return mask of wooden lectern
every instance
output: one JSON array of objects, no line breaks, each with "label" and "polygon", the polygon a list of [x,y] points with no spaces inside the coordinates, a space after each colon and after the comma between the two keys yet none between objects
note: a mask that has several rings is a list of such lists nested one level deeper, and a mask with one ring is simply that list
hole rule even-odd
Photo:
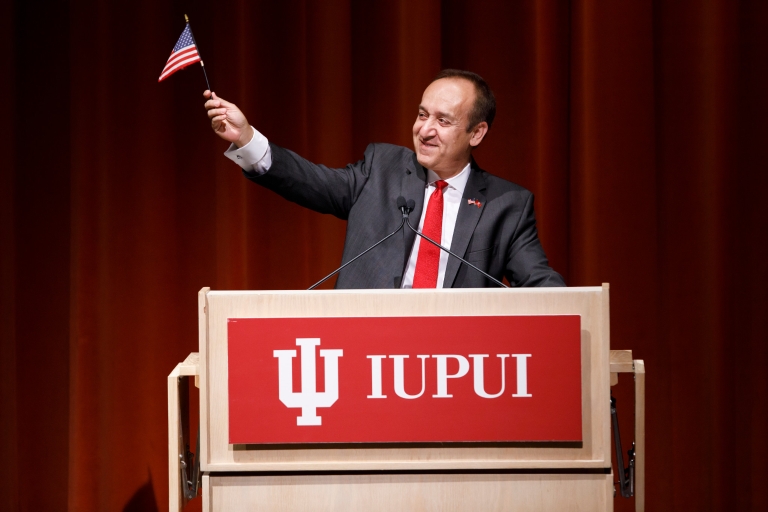
[{"label": "wooden lectern", "polygon": [[[429,510],[476,511],[517,510],[521,511],[566,510],[591,512],[613,510],[615,477],[611,467],[610,387],[619,371],[636,373],[636,432],[635,501],[637,511],[644,508],[643,447],[644,369],[641,361],[632,361],[630,351],[609,352],[609,286],[599,287],[532,289],[363,290],[305,291],[212,291],[205,287],[199,294],[199,356],[193,353],[169,375],[169,453],[170,511],[175,512],[182,509],[180,458],[184,447],[179,386],[184,377],[194,376],[200,390],[200,460],[203,511],[287,510],[384,511]],[[418,443],[258,445],[230,444],[229,413],[228,322],[232,319],[272,318],[401,317],[476,317],[541,316],[545,315],[578,315],[580,319],[581,397],[581,441],[575,442]]]}]

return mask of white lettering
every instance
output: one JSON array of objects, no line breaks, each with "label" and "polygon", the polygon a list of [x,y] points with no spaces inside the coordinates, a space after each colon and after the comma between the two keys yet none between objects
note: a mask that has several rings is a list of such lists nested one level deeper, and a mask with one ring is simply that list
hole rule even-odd
[{"label": "white lettering", "polygon": [[368,355],[367,358],[371,359],[371,377],[372,381],[371,388],[372,389],[371,394],[366,397],[368,398],[386,398],[386,395],[382,395],[382,359],[388,357],[385,355]]},{"label": "white lettering", "polygon": [[301,426],[314,425],[321,425],[321,417],[316,415],[316,408],[321,407],[330,407],[338,400],[338,359],[344,354],[342,349],[320,350],[320,356],[324,359],[325,381],[325,392],[319,393],[316,389],[316,364],[315,347],[320,345],[320,338],[296,338],[296,344],[301,347],[301,392],[297,393],[293,391],[292,376],[292,360],[296,355],[296,350],[274,350],[272,355],[278,359],[279,397],[280,401],[290,408],[302,408],[302,414],[297,417],[297,425]]},{"label": "white lettering", "polygon": [[[448,378],[460,378],[466,375],[469,369],[469,363],[467,359],[460,355],[433,355],[432,357],[437,358],[437,394],[432,396],[436,398],[449,398],[454,395],[448,394],[447,384]],[[450,375],[447,372],[447,359],[450,358],[455,359],[460,364],[457,373]]]},{"label": "white lettering", "polygon": [[421,391],[415,395],[409,395],[404,388],[404,359],[408,359],[409,355],[389,355],[390,358],[394,359],[394,388],[397,395],[402,398],[409,399],[416,399],[423,395],[425,388],[425,361],[430,355],[417,355],[417,358],[421,359]]},{"label": "white lettering", "polygon": [[512,357],[517,358],[517,392],[511,396],[516,397],[532,397],[532,395],[528,393],[527,386],[527,359],[531,357],[531,354],[512,354]]},{"label": "white lettering", "polygon": [[497,393],[492,395],[487,393],[484,388],[484,358],[489,357],[489,354],[471,354],[470,356],[473,360],[474,390],[477,395],[484,398],[497,398],[503,394],[505,387],[505,358],[510,356],[507,354],[497,354],[497,357],[501,359],[501,390]]}]

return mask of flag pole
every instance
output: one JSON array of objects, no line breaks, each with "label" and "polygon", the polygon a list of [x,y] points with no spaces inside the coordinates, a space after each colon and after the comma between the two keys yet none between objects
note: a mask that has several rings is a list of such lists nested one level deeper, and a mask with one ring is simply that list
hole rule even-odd
[{"label": "flag pole", "polygon": [[197,50],[198,56],[200,56],[200,62],[204,75],[207,87],[209,91],[213,92],[210,86],[206,71],[204,65],[200,51],[199,46],[196,42],[195,38],[192,31],[188,16],[184,14],[186,24],[190,27],[190,34]]}]

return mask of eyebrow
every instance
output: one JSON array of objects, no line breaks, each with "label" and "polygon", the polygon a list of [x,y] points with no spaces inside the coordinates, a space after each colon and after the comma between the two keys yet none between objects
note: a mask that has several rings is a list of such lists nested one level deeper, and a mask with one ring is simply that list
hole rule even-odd
[{"label": "eyebrow", "polygon": [[[444,117],[451,120],[455,120],[455,117],[450,114],[438,111],[434,113],[436,117]],[[421,111],[430,112],[423,105],[419,105],[419,110]]]}]

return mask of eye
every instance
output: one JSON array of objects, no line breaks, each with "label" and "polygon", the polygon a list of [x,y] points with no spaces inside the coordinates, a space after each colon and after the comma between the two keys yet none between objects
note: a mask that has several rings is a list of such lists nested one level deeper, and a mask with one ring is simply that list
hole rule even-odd
[{"label": "eye", "polygon": [[418,114],[418,118],[421,119],[426,119],[427,117],[426,113],[422,111],[421,110]]}]

